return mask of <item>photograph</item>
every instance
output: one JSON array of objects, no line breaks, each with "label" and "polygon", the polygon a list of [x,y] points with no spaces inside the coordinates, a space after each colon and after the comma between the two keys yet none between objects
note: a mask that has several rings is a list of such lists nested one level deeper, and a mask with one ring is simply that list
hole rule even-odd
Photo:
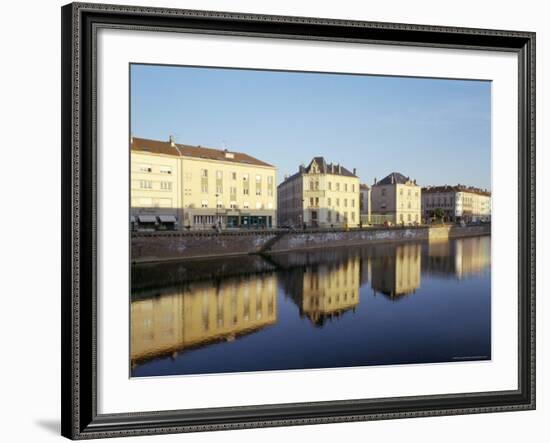
[{"label": "photograph", "polygon": [[130,280],[129,309],[130,320],[128,365],[130,377],[147,377],[403,365],[462,364],[492,360],[492,295],[491,274],[492,170],[492,85],[491,80],[392,76],[336,72],[317,72],[133,63],[129,64],[129,132],[128,136]]}]

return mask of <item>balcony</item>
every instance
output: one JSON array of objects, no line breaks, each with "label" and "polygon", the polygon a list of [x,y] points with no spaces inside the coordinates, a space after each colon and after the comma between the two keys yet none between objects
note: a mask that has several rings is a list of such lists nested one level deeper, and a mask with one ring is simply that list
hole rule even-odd
[{"label": "balcony", "polygon": [[305,191],[304,192],[304,198],[324,198],[326,193],[326,191],[322,190],[307,190]]}]

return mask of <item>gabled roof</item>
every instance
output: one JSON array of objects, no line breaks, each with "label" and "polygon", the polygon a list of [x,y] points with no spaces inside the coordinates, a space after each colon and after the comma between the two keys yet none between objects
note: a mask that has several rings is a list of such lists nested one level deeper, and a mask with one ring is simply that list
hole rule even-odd
[{"label": "gabled roof", "polygon": [[330,163],[330,164],[325,161],[324,157],[320,156],[315,156],[312,160],[309,165],[305,168],[305,172],[310,173],[314,164],[315,164],[319,167],[320,173],[337,175],[355,177],[357,176],[355,174],[344,167],[338,164]]},{"label": "gabled roof", "polygon": [[199,158],[245,164],[273,167],[269,164],[244,153],[196,146],[173,143],[169,141],[161,141],[132,137],[131,144],[131,150],[136,151],[175,156],[180,157],[188,157]]},{"label": "gabled roof", "polygon": [[323,156],[315,156],[311,161],[307,167],[300,166],[299,171],[285,178],[285,179],[279,186],[286,182],[291,181],[299,177],[304,174],[312,173],[313,167],[315,163],[319,167],[319,173],[352,177],[357,177],[356,174],[350,171],[346,168],[338,164],[331,163],[327,163]]},{"label": "gabled roof", "polygon": [[374,184],[374,186],[379,185],[404,184],[405,184],[410,181],[410,178],[405,176],[402,174],[398,172],[393,172],[381,180]]}]

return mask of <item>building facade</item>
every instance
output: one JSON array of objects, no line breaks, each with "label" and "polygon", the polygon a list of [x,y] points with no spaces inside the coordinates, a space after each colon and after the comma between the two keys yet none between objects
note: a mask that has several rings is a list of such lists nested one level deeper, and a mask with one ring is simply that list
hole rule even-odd
[{"label": "building facade", "polygon": [[370,187],[366,184],[360,184],[360,216],[362,225],[369,224],[371,223],[371,191]]},{"label": "building facade", "polygon": [[217,226],[223,228],[267,228],[276,227],[277,194],[275,189],[276,177],[276,170],[274,166],[243,153],[180,144],[176,144],[172,139],[167,142],[131,137],[131,209],[132,221],[140,227],[173,226],[190,229],[207,229]]},{"label": "building facade", "polygon": [[413,180],[397,172],[393,172],[377,183],[376,178],[371,190],[371,220],[376,224],[387,222],[394,224],[412,225],[421,223],[421,187]]},{"label": "building facade", "polygon": [[279,225],[299,227],[356,227],[360,224],[359,199],[359,179],[355,174],[355,168],[352,172],[338,164],[327,163],[323,157],[314,157],[307,167],[301,165],[297,173],[285,179],[277,188],[278,217]]},{"label": "building facade", "polygon": [[438,218],[439,215],[443,215],[445,221],[461,221],[470,222],[483,221],[488,222],[491,218],[491,193],[487,190],[461,185],[452,186],[447,185],[426,187],[422,189],[422,204],[423,214],[426,219],[431,219]]}]

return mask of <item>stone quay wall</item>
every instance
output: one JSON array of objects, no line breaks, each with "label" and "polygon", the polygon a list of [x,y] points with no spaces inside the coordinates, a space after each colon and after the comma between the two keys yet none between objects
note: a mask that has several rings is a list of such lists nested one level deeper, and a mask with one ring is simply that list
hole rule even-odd
[{"label": "stone quay wall", "polygon": [[133,232],[131,240],[132,263],[230,256],[250,254],[272,253],[314,248],[395,242],[420,241],[444,241],[451,238],[485,235],[490,235],[490,225],[472,226],[402,227],[329,230],[298,231],[274,230],[211,232]]}]

